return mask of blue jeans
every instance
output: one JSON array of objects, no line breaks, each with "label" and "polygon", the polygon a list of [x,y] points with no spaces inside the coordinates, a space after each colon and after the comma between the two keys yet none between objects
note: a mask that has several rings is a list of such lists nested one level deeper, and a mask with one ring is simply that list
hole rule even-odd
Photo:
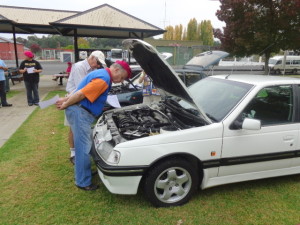
[{"label": "blue jeans", "polygon": [[32,82],[24,81],[27,93],[27,98],[28,104],[39,103],[39,99],[38,86],[38,82]]},{"label": "blue jeans", "polygon": [[92,140],[91,136],[92,132],[91,127],[95,119],[95,117],[85,110],[77,105],[72,105],[67,108],[65,112],[67,119],[70,124],[71,129],[73,133],[75,150],[75,183],[77,186],[84,187],[91,185],[92,181],[91,166],[90,152],[92,145]]},{"label": "blue jeans", "polygon": [[6,100],[6,95],[5,84],[5,80],[1,80],[0,83],[0,94],[1,100],[0,104],[4,105],[8,104]]}]

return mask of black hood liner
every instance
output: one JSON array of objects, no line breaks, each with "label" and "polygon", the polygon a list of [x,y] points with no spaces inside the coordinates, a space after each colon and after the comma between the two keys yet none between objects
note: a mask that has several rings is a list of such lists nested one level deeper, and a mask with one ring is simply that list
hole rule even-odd
[{"label": "black hood liner", "polygon": [[171,94],[184,99],[189,102],[194,103],[188,92],[186,90],[183,83],[172,68],[168,64],[164,59],[160,57],[158,52],[151,46],[147,45],[146,43],[139,40],[126,40],[122,43],[129,45],[129,49],[136,60],[145,72],[146,74],[150,76],[152,80],[154,85],[158,88],[162,89]]}]

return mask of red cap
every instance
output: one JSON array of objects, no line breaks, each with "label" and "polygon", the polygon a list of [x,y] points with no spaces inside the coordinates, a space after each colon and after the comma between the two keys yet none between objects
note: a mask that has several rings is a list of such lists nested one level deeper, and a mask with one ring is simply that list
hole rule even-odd
[{"label": "red cap", "polygon": [[128,75],[127,79],[128,78],[131,78],[131,69],[128,64],[124,61],[116,60],[118,61],[114,62],[122,66],[125,71],[126,69],[126,71]]},{"label": "red cap", "polygon": [[30,51],[24,51],[24,55],[30,58],[33,58],[34,56],[34,54]]},{"label": "red cap", "polygon": [[67,62],[67,64],[71,65],[72,63],[71,62]]}]

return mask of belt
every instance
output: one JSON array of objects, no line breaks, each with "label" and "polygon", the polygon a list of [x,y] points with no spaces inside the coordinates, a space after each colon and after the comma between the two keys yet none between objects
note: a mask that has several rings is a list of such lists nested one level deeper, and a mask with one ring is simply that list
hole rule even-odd
[{"label": "belt", "polygon": [[89,113],[94,117],[95,117],[91,111],[91,110],[84,106],[80,104],[77,104],[78,106],[85,110]]}]

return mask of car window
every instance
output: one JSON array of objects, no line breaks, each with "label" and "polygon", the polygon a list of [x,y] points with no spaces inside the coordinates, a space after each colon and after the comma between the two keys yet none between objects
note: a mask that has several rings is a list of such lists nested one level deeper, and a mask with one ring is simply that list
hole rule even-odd
[{"label": "car window", "polygon": [[242,118],[252,118],[260,120],[262,125],[269,125],[287,123],[292,122],[293,112],[293,94],[291,85],[283,85],[281,86],[273,86],[264,88],[260,91],[258,93],[245,109],[242,114]]},{"label": "car window", "polygon": [[300,65],[300,60],[293,60],[293,64],[296,65]]},{"label": "car window", "polygon": [[225,79],[216,79],[211,77],[207,77],[189,87],[191,93],[195,102],[199,105],[209,118],[210,117],[214,122],[220,121],[234,108],[249,91],[253,85],[247,84]]},{"label": "car window", "polygon": [[192,72],[187,72],[186,75],[186,85],[187,87],[198,81],[202,79],[204,75],[200,73]]},{"label": "car window", "polygon": [[184,72],[180,73],[180,71],[178,74],[181,79],[185,84],[188,87],[193,84],[202,79],[205,75],[197,72]]}]

